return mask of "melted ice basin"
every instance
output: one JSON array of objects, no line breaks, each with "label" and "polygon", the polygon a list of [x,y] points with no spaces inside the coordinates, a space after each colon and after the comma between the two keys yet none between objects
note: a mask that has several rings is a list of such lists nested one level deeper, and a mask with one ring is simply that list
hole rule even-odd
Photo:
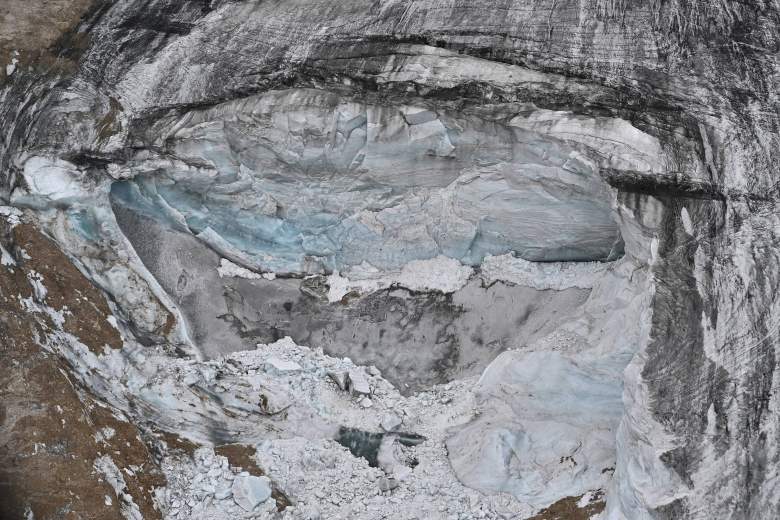
[{"label": "melted ice basin", "polygon": [[354,102],[323,91],[300,89],[274,92],[191,113],[168,124],[161,132],[167,155],[139,157],[129,168],[134,180],[116,183],[111,190],[115,202],[196,234],[218,252],[246,266],[263,271],[309,273],[343,269],[365,261],[381,269],[396,269],[413,260],[432,258],[442,254],[474,266],[486,256],[514,251],[522,258],[534,261],[612,260],[622,255],[623,243],[611,210],[609,196],[594,164],[576,146],[525,128],[530,125],[524,120],[473,115],[436,112],[423,107],[374,105]]}]

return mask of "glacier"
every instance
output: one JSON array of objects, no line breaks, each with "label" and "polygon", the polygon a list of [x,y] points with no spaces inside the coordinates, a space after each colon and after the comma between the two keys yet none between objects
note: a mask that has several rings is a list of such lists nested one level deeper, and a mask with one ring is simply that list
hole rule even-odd
[{"label": "glacier", "polygon": [[[777,373],[778,199],[776,172],[780,142],[777,85],[780,9],[771,2],[552,0],[202,1],[6,0],[0,11],[0,154],[0,373],[0,475],[0,516],[53,518],[57,510],[94,518],[209,519],[432,518],[769,519],[780,515]],[[375,443],[365,452],[338,443],[344,430]],[[263,491],[248,505],[242,484],[262,479]]]},{"label": "glacier", "polygon": [[[380,269],[397,269],[410,262],[444,255],[476,266],[487,256],[512,252],[530,261],[611,261],[622,255],[622,240],[610,206],[608,190],[588,156],[558,137],[568,131],[565,127],[536,131],[547,123],[530,106],[523,115],[493,113],[489,120],[410,106],[389,107],[356,103],[327,91],[291,89],[224,104],[170,121],[155,139],[166,144],[163,157],[142,157],[114,173],[125,180],[111,186],[113,202],[164,220],[172,226],[182,226],[214,247],[258,270],[286,273],[315,273],[341,270],[366,262]],[[618,123],[603,134],[621,134]]]}]

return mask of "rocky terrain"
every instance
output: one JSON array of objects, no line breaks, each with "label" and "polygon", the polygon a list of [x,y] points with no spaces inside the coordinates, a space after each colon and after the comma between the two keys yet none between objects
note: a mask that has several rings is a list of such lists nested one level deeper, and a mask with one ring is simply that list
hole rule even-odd
[{"label": "rocky terrain", "polygon": [[474,519],[768,519],[780,516],[780,431],[777,365],[780,273],[777,165],[780,158],[780,5],[774,0],[343,0],[5,0],[0,12],[0,519]]}]

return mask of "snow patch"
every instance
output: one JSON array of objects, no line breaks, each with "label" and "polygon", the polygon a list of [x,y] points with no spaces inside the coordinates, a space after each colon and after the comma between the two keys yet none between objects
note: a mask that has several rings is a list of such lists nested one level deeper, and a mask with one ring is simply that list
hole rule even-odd
[{"label": "snow patch", "polygon": [[46,288],[43,283],[43,276],[39,273],[31,269],[26,276],[33,290],[33,296],[36,302],[40,302],[44,301],[48,292]]},{"label": "snow patch", "polygon": [[103,427],[95,433],[93,437],[97,443],[112,439],[116,433],[115,429],[108,427]]},{"label": "snow patch", "polygon": [[692,222],[689,214],[687,208],[683,207],[681,211],[681,219],[686,233],[690,236],[694,236],[694,230]]},{"label": "snow patch", "polygon": [[95,470],[103,476],[106,481],[114,490],[118,498],[120,498],[120,509],[122,514],[126,520],[143,520],[143,516],[134,501],[132,497],[127,491],[126,484],[121,472],[109,456],[105,455],[93,461]]},{"label": "snow patch", "polygon": [[[55,325],[60,328],[64,325],[65,319],[65,315],[68,311],[64,308],[58,311],[43,303],[34,296],[27,298],[23,298],[18,294],[19,303],[27,312],[34,313],[40,313],[47,314]],[[45,291],[45,287],[41,286],[44,291]]]},{"label": "snow patch", "polygon": [[577,503],[577,507],[581,509],[586,507],[586,506],[590,504],[590,503],[594,497],[594,493],[591,491],[589,491],[583,495]]},{"label": "snow patch", "polygon": [[571,288],[580,288],[585,289],[594,287],[605,275],[612,268],[612,264],[599,262],[532,262],[516,257],[512,253],[498,256],[487,256],[481,266],[481,275],[487,284],[497,281],[508,282],[541,290],[551,289],[558,290],[563,290]]},{"label": "snow patch", "polygon": [[416,291],[433,290],[445,293],[451,293],[463,288],[473,273],[473,269],[455,259],[440,255],[432,259],[412,261],[404,265],[400,271],[383,271],[365,262],[346,271],[344,277],[336,271],[328,277],[329,291],[327,299],[331,302],[339,301],[350,292],[368,293],[395,285]]},{"label": "snow patch", "polygon": [[19,52],[15,50],[12,52],[13,56],[10,63],[6,65],[5,69],[6,71],[6,75],[9,77],[15,72],[17,64],[19,63],[19,58],[18,60]]},{"label": "snow patch", "polygon": [[221,258],[220,264],[217,268],[220,278],[233,277],[247,279],[257,279],[264,278],[264,276],[236,264],[225,258]]},{"label": "snow patch", "polygon": [[0,244],[0,265],[11,268],[17,266],[16,262],[10,253]]}]

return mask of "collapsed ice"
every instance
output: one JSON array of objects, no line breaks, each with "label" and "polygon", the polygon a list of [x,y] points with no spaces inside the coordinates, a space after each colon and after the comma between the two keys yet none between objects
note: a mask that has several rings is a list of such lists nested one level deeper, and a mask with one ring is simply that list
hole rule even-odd
[{"label": "collapsed ice", "polygon": [[258,477],[250,475],[240,475],[234,481],[232,487],[233,500],[246,511],[252,511],[261,503],[265,502],[271,495],[270,479],[262,476]]}]

